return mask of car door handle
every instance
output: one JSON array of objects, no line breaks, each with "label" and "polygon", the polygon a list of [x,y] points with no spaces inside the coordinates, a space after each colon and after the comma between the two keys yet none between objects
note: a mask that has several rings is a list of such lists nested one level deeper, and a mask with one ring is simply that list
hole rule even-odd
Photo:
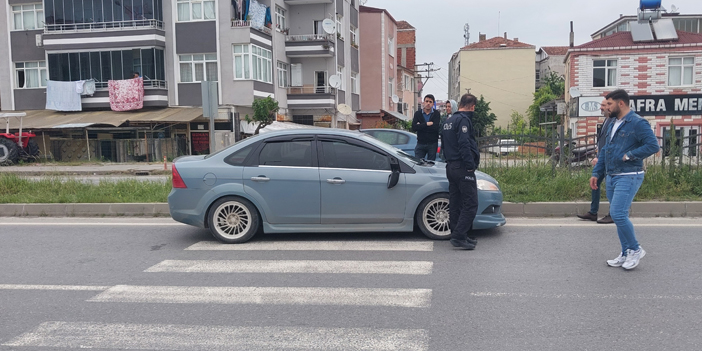
[{"label": "car door handle", "polygon": [[327,179],[327,182],[331,184],[344,184],[345,182],[346,181],[338,177],[337,177],[333,179]]},{"label": "car door handle", "polygon": [[263,176],[260,176],[256,177],[251,177],[251,180],[257,182],[266,182],[270,180],[270,178]]}]

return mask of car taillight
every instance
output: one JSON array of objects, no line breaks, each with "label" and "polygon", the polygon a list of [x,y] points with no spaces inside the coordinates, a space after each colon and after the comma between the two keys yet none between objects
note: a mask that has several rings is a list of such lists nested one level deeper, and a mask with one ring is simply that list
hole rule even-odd
[{"label": "car taillight", "polygon": [[176,168],[175,163],[173,163],[172,166],[172,187],[175,188],[187,188],[182,178],[178,172]]}]

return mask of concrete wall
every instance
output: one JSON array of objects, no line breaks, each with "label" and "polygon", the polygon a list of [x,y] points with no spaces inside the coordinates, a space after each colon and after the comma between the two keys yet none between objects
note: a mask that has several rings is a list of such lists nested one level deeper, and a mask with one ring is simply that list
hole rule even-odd
[{"label": "concrete wall", "polygon": [[360,12],[359,45],[362,52],[360,60],[361,74],[361,110],[376,110],[383,109],[397,111],[396,106],[391,106],[390,97],[397,92],[388,91],[389,78],[393,78],[394,83],[397,88],[396,70],[397,66],[396,62],[397,56],[396,47],[389,51],[388,44],[388,39],[392,37],[397,47],[397,27],[394,21],[383,12],[379,13]]},{"label": "concrete wall", "polygon": [[176,52],[179,54],[190,54],[213,53],[217,52],[216,21],[203,21],[201,22],[196,22],[176,23],[175,29],[176,39]]},{"label": "concrete wall", "polygon": [[464,93],[466,88],[470,88],[470,92],[480,98],[481,94],[490,104],[491,111],[498,117],[494,126],[507,127],[513,110],[524,114],[533,101],[533,94],[535,90],[534,47],[527,48],[508,48],[461,51],[460,70],[461,74],[460,93]]},{"label": "concrete wall", "polygon": [[335,13],[335,9],[334,2],[330,4],[322,4],[300,5],[291,6],[288,11],[288,15],[286,19],[290,28],[289,35],[299,35],[314,34],[314,21],[321,21]]},{"label": "concrete wall", "polygon": [[36,35],[43,33],[43,30],[28,30],[26,31],[12,31],[10,34],[11,40],[12,62],[37,61],[46,61],[45,48],[36,46]]}]

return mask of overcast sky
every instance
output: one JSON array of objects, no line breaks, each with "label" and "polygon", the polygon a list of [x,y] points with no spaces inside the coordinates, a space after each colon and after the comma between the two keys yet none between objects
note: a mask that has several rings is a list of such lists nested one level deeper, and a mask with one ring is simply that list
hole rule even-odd
[{"label": "overcast sky", "polygon": [[[479,33],[487,34],[488,39],[497,36],[503,36],[506,31],[510,39],[519,38],[520,41],[539,47],[544,46],[569,46],[570,21],[574,21],[575,46],[591,41],[590,35],[618,18],[620,14],[636,15],[639,0],[594,0],[586,1],[564,0],[489,0],[477,1],[453,0],[367,0],[366,6],[386,9],[397,21],[405,20],[417,29],[417,63],[434,63],[436,68],[441,68],[427,84],[423,93],[432,93],[439,99],[447,99],[448,62],[453,54],[464,46],[463,29],[467,22],[470,26],[470,42],[477,42]],[[674,4],[682,14],[702,14],[702,0],[663,0],[663,6],[669,10]]]}]

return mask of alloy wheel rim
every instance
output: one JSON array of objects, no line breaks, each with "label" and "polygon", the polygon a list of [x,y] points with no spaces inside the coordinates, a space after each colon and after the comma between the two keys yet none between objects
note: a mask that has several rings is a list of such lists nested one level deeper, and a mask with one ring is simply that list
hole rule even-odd
[{"label": "alloy wheel rim", "polygon": [[423,215],[423,221],[426,228],[434,235],[443,236],[450,235],[449,222],[449,203],[447,199],[440,198],[431,201],[425,208]]},{"label": "alloy wheel rim", "polygon": [[251,230],[252,220],[251,213],[246,206],[238,202],[227,202],[218,207],[215,212],[215,225],[217,232],[226,237],[231,238],[238,238],[244,236]]}]

